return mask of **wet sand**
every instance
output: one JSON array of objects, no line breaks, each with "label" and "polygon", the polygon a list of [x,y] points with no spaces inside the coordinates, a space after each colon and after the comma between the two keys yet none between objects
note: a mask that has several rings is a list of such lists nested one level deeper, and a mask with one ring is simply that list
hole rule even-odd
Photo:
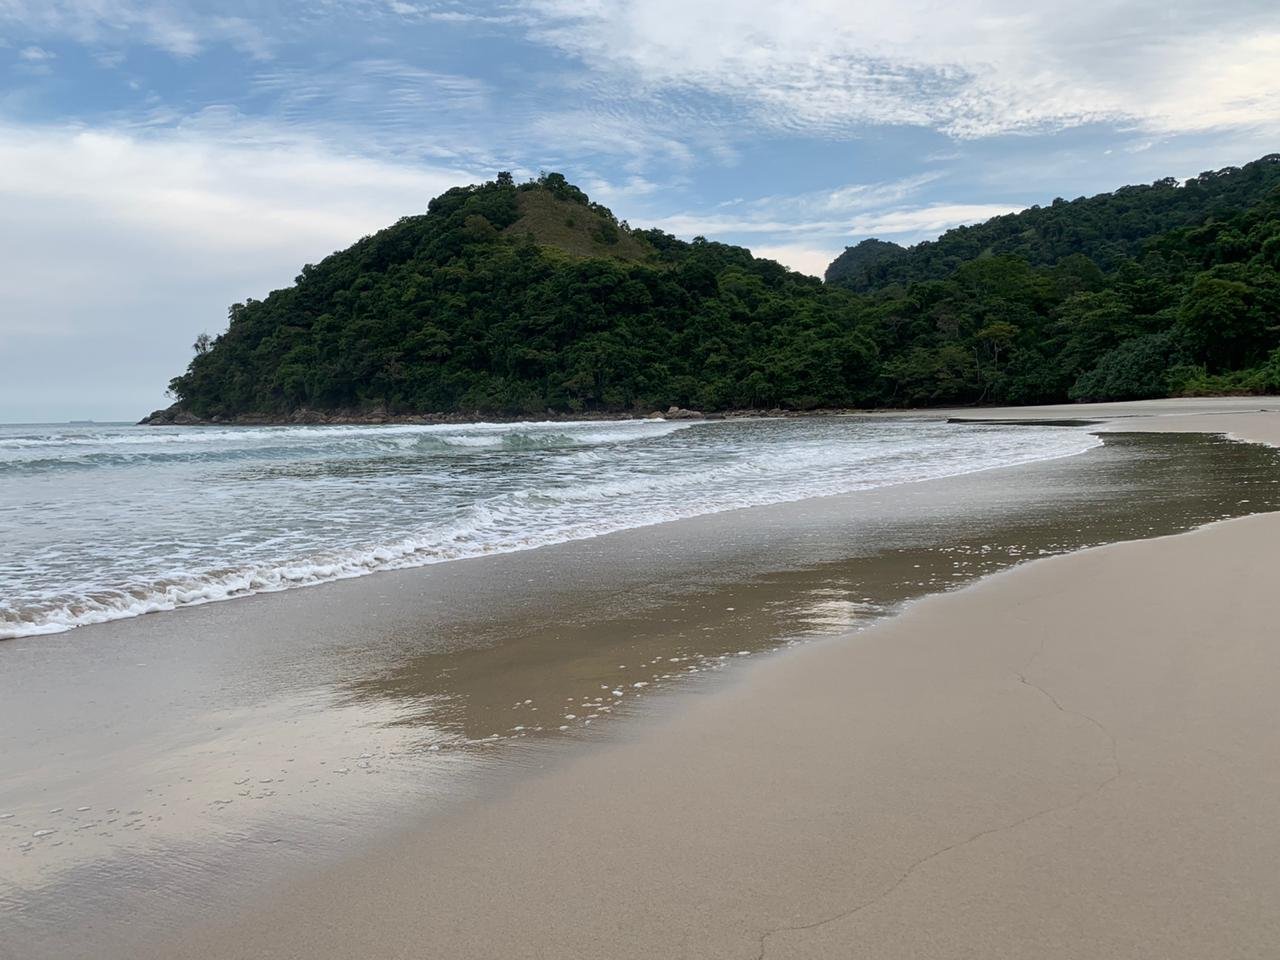
[{"label": "wet sand", "polygon": [[[132,662],[113,663],[69,686],[53,678],[72,658],[29,664],[28,702],[7,704],[13,717],[49,694],[117,708],[135,692],[147,713],[95,734],[88,708],[80,731],[50,731],[34,751],[10,725],[5,750],[33,771],[23,799],[55,777],[55,792],[160,785],[169,833],[145,853],[121,847],[51,874],[32,865],[14,915],[24,926],[23,956],[759,956],[1180,956],[1246,956],[1276,932],[1261,905],[1277,893],[1265,822],[1276,775],[1266,624],[1275,517],[1246,518],[1183,537],[1110,547],[1030,564],[875,623],[900,601],[967,582],[1030,556],[1180,529],[1274,505],[1274,457],[1237,444],[1120,437],[1099,451],[1066,461],[869,494],[693,522],[439,571],[431,579],[394,575],[102,627],[101,647],[164,660],[171,704],[129,689]],[[1262,440],[1280,439],[1279,416],[1217,414],[1104,424],[1104,428],[1230,431]],[[79,899],[60,917],[49,903],[90,893],[108,908],[113,884],[148,928],[127,933]],[[455,759],[470,771],[428,817],[419,810],[442,791],[429,766]],[[280,622],[291,625],[245,667],[237,641]],[[70,743],[84,756],[34,762],[39,747]],[[658,689],[638,708],[612,705],[614,689],[636,700],[636,682]],[[584,727],[630,711],[641,716],[600,736]],[[217,820],[251,800],[265,811],[219,828]],[[771,655],[737,658],[795,640],[839,636]],[[174,761],[174,723],[191,739],[188,762]],[[327,857],[302,869],[279,846]],[[250,776],[245,797],[228,785],[255,764]],[[527,721],[536,704],[562,722]],[[254,890],[256,906],[235,902],[240,889]],[[147,760],[109,744],[115,735]],[[207,688],[211,660],[222,687]]]},{"label": "wet sand", "polygon": [[1280,612],[1272,573],[1256,559],[1273,554],[1280,516],[1231,522],[1174,540],[1134,543],[1045,561],[919,606],[852,644],[824,644],[797,651],[632,742],[585,758],[505,799],[441,822],[295,888],[230,930],[189,934],[155,955],[217,957],[1188,957],[1272,957],[1280,936],[1277,814],[1280,651],[1272,628]]}]

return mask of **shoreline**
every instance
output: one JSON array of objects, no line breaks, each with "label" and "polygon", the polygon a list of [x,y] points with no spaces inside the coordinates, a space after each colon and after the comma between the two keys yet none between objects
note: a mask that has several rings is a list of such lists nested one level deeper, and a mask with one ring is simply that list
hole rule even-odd
[{"label": "shoreline", "polygon": [[[171,601],[167,596],[135,596],[131,606],[95,612],[93,617],[15,634],[0,631],[0,643],[41,636],[55,636],[77,630],[159,614],[170,614],[202,606],[303,589],[311,589],[345,581],[405,571],[424,571],[435,566],[554,547],[585,540],[681,524],[743,511],[765,510],[809,503],[837,502],[842,498],[875,490],[888,491],[920,483],[943,483],[991,471],[1000,471],[1080,456],[1104,441],[1097,439],[1082,449],[1054,453],[1023,461],[1015,460],[965,468],[940,476],[928,476],[888,480],[875,485],[832,492],[810,492],[802,497],[723,505],[682,516],[649,520],[585,535],[528,544],[514,548],[443,558],[428,556],[419,559],[346,571],[332,575],[318,575],[310,581],[297,579],[280,586],[252,586],[219,595],[201,595],[200,591],[218,587],[216,582],[192,583],[184,588],[197,596],[194,600]],[[1087,422],[1054,420],[1044,421],[1045,426],[1077,426]],[[1004,424],[1027,423],[1023,421],[999,421]],[[694,421],[686,425],[697,426],[706,421]],[[366,549],[370,553],[377,549],[375,544]],[[947,423],[963,421],[948,418]],[[288,564],[296,569],[301,564]]]},{"label": "shoreline", "polygon": [[[703,421],[764,418],[785,419],[814,419],[850,417],[868,419],[912,417],[956,423],[1014,427],[1024,424],[1071,427],[1098,426],[1097,432],[1112,430],[1118,417],[1133,424],[1148,416],[1167,416],[1190,408],[1196,416],[1262,410],[1280,410],[1280,398],[1212,398],[1182,398],[1115,404],[1068,404],[1048,406],[965,408],[940,407],[918,410],[864,410],[770,411],[745,410],[707,416],[696,411],[680,410],[672,419],[693,424]],[[92,617],[11,635],[0,635],[0,643],[23,637],[42,635],[51,636],[92,626],[156,614],[166,614],[198,606],[295,589],[308,589],[347,579],[356,579],[402,569],[422,569],[440,562],[456,562],[468,556],[444,560],[431,559],[320,576],[310,581],[290,582],[280,586],[255,586],[221,595],[200,596],[201,591],[218,592],[220,584],[192,583],[181,588],[196,598],[174,602],[166,597],[137,597],[131,609],[94,613]],[[474,425],[467,415],[436,418],[412,417],[380,420],[272,421],[253,418],[237,422],[221,421],[153,425],[172,426],[337,426],[345,424],[374,426],[389,423],[397,425]],[[574,419],[566,416],[550,422],[639,422],[659,416],[642,417],[628,414],[598,414]],[[682,518],[641,525],[648,526],[690,519]],[[741,507],[729,507],[716,512],[730,512]],[[490,422],[531,422],[499,419]],[[640,527],[622,527],[612,533]],[[970,416],[981,409],[985,416]],[[556,540],[527,549],[538,549]],[[784,500],[775,503],[804,502]]]},{"label": "shoreline", "polygon": [[574,413],[547,410],[539,413],[517,415],[496,413],[486,414],[479,411],[444,413],[389,413],[384,410],[328,412],[304,408],[287,415],[238,414],[231,417],[197,418],[185,411],[157,410],[136,422],[136,426],[239,426],[372,425],[471,425],[491,423],[567,423],[660,420],[712,420],[847,415],[868,411],[846,410],[789,411],[780,409],[766,410],[733,410],[706,413],[686,408],[672,407],[665,411],[585,411]]},{"label": "shoreline", "polygon": [[[1023,564],[951,593],[934,594],[857,635],[815,643],[761,661],[707,696],[683,700],[626,736],[553,766],[512,792],[397,832],[391,843],[311,874],[227,926],[188,928],[154,955],[176,957],[344,956],[356,949],[409,958],[425,949],[460,958],[503,956],[893,957],[1266,956],[1280,934],[1272,906],[1280,891],[1266,825],[1273,807],[1280,648],[1263,642],[1279,614],[1266,556],[1280,529],[1280,515],[1263,513],[1207,524],[1187,534],[1117,543]],[[1280,445],[1280,418],[1172,418],[1157,429],[1233,433],[1250,442]],[[1077,630],[1081,609],[1088,609],[1089,630]]]},{"label": "shoreline", "polygon": [[[854,646],[875,639],[923,605],[948,602],[981,588],[990,578],[954,592],[950,587],[982,575],[981,550],[994,529],[983,525],[1003,515],[1024,495],[1024,487],[1041,488],[1038,501],[1046,505],[1064,499],[1069,503],[1091,489],[1103,490],[1115,481],[1100,473],[1073,495],[1070,487],[1059,488],[1064,473],[1085,471],[1092,477],[1098,467],[1076,462],[1073,467],[1049,464],[999,468],[989,475],[959,482],[958,479],[924,481],[920,488],[901,497],[903,488],[882,488],[882,492],[843,501],[896,504],[886,518],[895,517],[903,510],[916,527],[971,515],[976,504],[989,504],[970,517],[975,525],[972,540],[963,552],[946,545],[954,542],[955,533],[940,533],[939,544],[945,545],[933,562],[936,566],[926,600],[915,599],[918,589],[909,585],[923,574],[919,569],[928,554],[905,554],[900,562],[907,610],[886,619],[881,612],[841,607],[843,600],[830,610],[825,596],[831,593],[823,584],[829,585],[834,574],[858,581],[864,574],[832,564],[847,554],[838,537],[827,549],[828,557],[814,538],[820,531],[829,534],[834,503],[821,504],[813,500],[748,509],[752,525],[761,529],[743,539],[742,519],[727,519],[724,514],[676,522],[670,531],[653,527],[606,537],[596,542],[551,548],[547,557],[536,557],[527,552],[458,566],[465,567],[441,578],[434,591],[442,599],[464,588],[457,602],[474,610],[478,625],[484,620],[485,643],[497,643],[500,636],[511,647],[500,662],[478,650],[475,656],[441,660],[439,654],[401,663],[400,641],[388,647],[388,641],[414,629],[426,610],[438,621],[443,609],[439,600],[429,599],[429,606],[412,597],[422,588],[421,570],[372,578],[381,582],[371,585],[370,578],[341,582],[314,601],[289,594],[308,594],[300,590],[245,599],[233,615],[199,614],[205,608],[191,608],[191,617],[164,614],[142,631],[128,626],[140,621],[124,621],[92,628],[95,642],[109,650],[122,638],[136,646],[137,637],[152,637],[137,653],[149,663],[165,655],[185,659],[184,652],[167,650],[180,626],[193,647],[205,651],[183,666],[186,671],[203,672],[201,657],[234,655],[237,634],[251,637],[270,624],[290,625],[284,637],[273,638],[273,644],[288,639],[288,645],[278,651],[279,664],[267,663],[266,675],[280,670],[297,670],[305,656],[309,661],[320,655],[323,662],[333,657],[306,638],[318,629],[327,634],[349,636],[350,666],[338,666],[339,671],[355,671],[366,679],[348,687],[342,700],[311,705],[296,699],[277,704],[285,708],[267,714],[262,721],[283,730],[282,724],[301,724],[300,731],[310,729],[315,740],[310,750],[299,752],[296,758],[301,763],[325,762],[323,749],[332,749],[337,740],[308,718],[325,718],[342,724],[344,712],[352,708],[377,711],[368,715],[378,723],[392,722],[398,729],[419,736],[427,728],[398,726],[411,720],[414,725],[424,722],[415,716],[436,691],[429,678],[442,668],[457,678],[471,677],[470,684],[497,673],[509,673],[520,684],[491,690],[472,688],[469,696],[501,721],[513,697],[522,697],[536,685],[536,703],[563,701],[565,692],[577,695],[580,691],[543,688],[552,674],[534,672],[534,663],[528,661],[554,639],[555,648],[580,650],[570,662],[572,673],[580,675],[587,663],[584,657],[598,657],[600,669],[612,670],[621,660],[632,667],[644,659],[629,638],[650,627],[661,632],[661,624],[672,624],[671,631],[691,632],[694,637],[723,637],[725,656],[731,659],[742,645],[751,650],[774,649],[772,654],[746,661],[712,684],[687,681],[675,687],[658,687],[658,696],[641,701],[643,709],[623,708],[627,723],[608,726],[606,737],[561,734],[562,740],[542,748],[531,745],[513,769],[508,762],[502,768],[483,758],[475,772],[479,779],[468,773],[467,804],[460,805],[451,801],[433,812],[413,811],[413,796],[419,796],[422,785],[413,783],[421,774],[415,766],[394,771],[395,752],[369,742],[345,747],[341,761],[353,775],[376,774],[387,779],[385,790],[405,792],[407,801],[397,814],[405,819],[392,827],[379,826],[376,831],[348,831],[335,839],[348,841],[346,849],[331,842],[318,862],[305,859],[290,863],[269,855],[272,848],[254,848],[255,853],[237,853],[241,874],[247,871],[251,884],[233,875],[223,881],[238,879],[235,889],[267,891],[271,905],[279,898],[310,904],[311,917],[305,921],[302,912],[288,913],[294,922],[321,923],[328,916],[328,906],[316,912],[317,891],[329,879],[344,877],[341,883],[380,889],[379,899],[361,901],[368,917],[381,916],[396,929],[384,931],[366,922],[367,918],[350,917],[352,938],[347,948],[328,948],[323,942],[314,944],[311,956],[348,955],[355,949],[355,934],[386,948],[389,955],[417,956],[409,946],[385,938],[398,936],[401,925],[429,943],[441,933],[434,926],[424,929],[421,919],[402,913],[413,902],[425,909],[425,901],[415,901],[413,892],[422,881],[431,886],[457,870],[470,878],[471,889],[480,900],[466,900],[455,905],[460,919],[486,905],[483,891],[489,877],[476,875],[468,864],[476,856],[490,863],[502,862],[514,855],[517,870],[532,869],[547,860],[559,869],[561,854],[550,848],[537,848],[542,836],[549,844],[554,839],[539,832],[536,836],[512,836],[510,830],[502,834],[503,824],[489,822],[489,828],[496,829],[495,835],[469,852],[460,839],[446,843],[458,860],[441,859],[437,845],[457,831],[458,837],[472,836],[475,825],[500,809],[522,811],[515,823],[538,822],[548,811],[528,806],[524,791],[552,784],[561,791],[559,802],[576,817],[584,817],[591,822],[601,819],[577,796],[585,790],[589,795],[597,778],[606,782],[630,782],[609,764],[618,751],[627,751],[638,744],[648,744],[648,775],[659,788],[672,768],[683,777],[666,784],[674,793],[665,800],[666,807],[678,811],[686,798],[687,774],[703,764],[722,775],[723,781],[699,784],[695,793],[729,790],[736,795],[724,799],[725,809],[740,809],[747,822],[761,811],[753,812],[751,799],[758,784],[736,778],[735,766],[705,751],[725,749],[722,743],[716,747],[700,727],[702,712],[716,704],[738,703],[738,709],[762,715],[754,717],[738,716],[744,729],[751,728],[761,735],[761,741],[744,755],[744,762],[769,782],[773,774],[765,772],[761,765],[787,765],[786,747],[759,729],[763,716],[779,718],[789,724],[797,708],[808,717],[809,727],[794,728],[792,733],[812,741],[812,756],[823,749],[839,754],[840,743],[832,743],[833,731],[813,724],[820,718],[809,706],[803,706],[807,692],[792,689],[780,699],[775,690],[743,698],[742,690],[765,680],[775,670],[790,670],[786,665],[796,658],[805,658],[811,649],[828,649],[836,645]],[[226,926],[215,915],[201,915],[199,930],[192,931],[186,921],[172,928],[181,932],[177,939],[164,938],[162,950],[154,937],[140,942],[122,943],[113,953],[109,939],[96,939],[84,955],[142,955],[146,950],[157,950],[156,956],[292,956],[283,931],[278,938],[269,931],[262,932],[263,953],[253,939],[234,930],[245,922],[271,925],[278,913],[275,905],[264,909],[254,903],[235,904],[229,887],[223,896],[222,909],[229,912]],[[689,880],[673,867],[688,866],[681,847],[691,841],[681,814],[669,822],[657,822],[650,811],[629,803],[620,812],[623,835],[647,825],[647,843],[667,844],[666,833],[684,842],[664,847],[673,859],[662,863],[649,862],[650,878],[671,873],[678,884]],[[585,838],[571,838],[584,869],[599,885],[596,893],[573,886],[577,882],[557,874],[549,878],[552,889],[561,881],[587,902],[600,902],[604,911],[630,910],[629,903],[621,903],[619,897],[631,897],[609,877],[600,876],[605,867],[595,862],[601,855],[612,862],[619,856],[608,848],[612,841],[596,833],[596,852],[584,849]],[[1102,431],[1142,431],[1144,423],[1159,430],[1219,432],[1221,417],[1215,417],[1213,409],[1177,417],[1114,420],[1102,426]],[[545,565],[552,557],[581,555],[581,567],[559,567],[561,575],[575,583],[541,597],[518,586],[524,578],[551,569]],[[784,555],[793,555],[799,580],[788,575],[751,575],[751,557],[758,557],[762,549],[777,553],[782,544],[775,539],[781,530],[795,543],[782,549]],[[619,578],[614,564],[621,553],[652,551],[657,565],[645,571],[638,581]],[[784,646],[779,650],[768,641],[780,633],[804,627],[806,616],[817,618],[813,622],[822,625],[815,637],[826,637],[817,643],[802,643],[798,649]],[[519,937],[498,946],[489,940],[476,941],[474,954],[466,953],[467,941],[439,940],[449,948],[445,952],[459,956],[488,956],[487,947],[523,957]],[[527,905],[515,904],[510,920],[522,916],[530,927],[545,935],[547,926],[538,919],[547,910],[553,918],[559,902],[542,905],[529,915]],[[1033,538],[1029,542],[1012,533],[1010,541],[1016,569],[1000,576],[1013,576],[1020,570],[1033,569],[1041,564],[1019,563],[1037,541]],[[274,834],[297,854],[321,839],[306,830],[278,832]],[[417,849],[420,862],[433,863],[431,879],[418,876],[400,853],[399,847]],[[398,894],[378,886],[377,876],[370,878],[360,871],[370,870],[379,877],[388,862],[400,864],[389,876],[403,889]],[[269,786],[255,786],[256,779],[250,783],[254,797],[260,797],[265,812],[267,803],[282,803],[282,798],[272,798],[282,780]],[[316,794],[314,800],[333,805],[337,816],[358,795]],[[711,580],[696,565],[686,567],[685,553],[718,557],[707,572],[714,570]],[[1249,424],[1278,417],[1263,418],[1235,414],[1228,425],[1246,434],[1258,432]],[[260,738],[272,728],[249,725],[237,731],[234,744]],[[466,736],[479,743],[493,728],[479,724],[479,714],[467,722]],[[1096,522],[1101,503],[1085,495],[1076,510],[1087,510],[1090,521]],[[237,747],[214,740],[200,749],[213,757]],[[1163,509],[1153,487],[1146,490],[1145,499],[1152,501],[1144,508],[1155,517]],[[297,783],[292,769],[283,764],[295,762],[283,754],[282,744],[277,762],[289,783]],[[556,942],[552,953],[561,950],[564,956],[586,955],[588,949]],[[774,808],[771,823],[801,822],[784,808]],[[734,858],[750,855],[746,836],[732,850],[720,852]],[[698,662],[696,673],[718,673],[723,664],[711,658],[711,662]],[[566,602],[573,618],[583,620],[581,628],[565,634]],[[726,555],[709,548],[728,534],[734,549]],[[631,955],[616,940],[596,940],[609,943],[606,955]],[[117,685],[109,675],[85,676],[86,683]],[[779,611],[802,614],[793,627],[778,619]],[[494,590],[474,594],[474,580],[493,581]],[[76,956],[73,951],[51,947],[47,955],[29,952],[29,955]],[[580,916],[559,914],[558,926],[573,926]],[[891,520],[886,527],[872,527],[882,531],[873,535],[878,542],[899,521]],[[1072,535],[1072,510],[1069,507],[1063,517],[1068,521],[1061,535]],[[560,660],[548,661],[545,672],[564,673]],[[298,802],[312,803],[311,794],[294,786]],[[1130,530],[1129,537],[1151,536],[1140,523]],[[1125,496],[1117,502],[1117,520],[1132,511],[1124,506]],[[524,873],[525,883],[537,885],[549,879]],[[184,790],[206,791],[219,789],[214,784],[187,786]],[[600,642],[610,636],[632,645],[604,646]],[[896,689],[905,704],[911,702],[913,692],[907,689]],[[665,606],[653,607],[653,598],[670,594]],[[590,802],[607,804],[619,798],[595,796]],[[797,606],[797,601],[812,595],[812,613],[804,613],[809,600]],[[737,948],[705,955],[739,956]],[[167,856],[188,859],[192,855],[176,849]],[[684,755],[687,748],[696,747],[703,753],[693,757]],[[182,829],[209,829],[198,820]],[[696,899],[704,893],[700,885],[688,891]],[[834,723],[841,715],[838,701],[830,718]],[[449,890],[437,891],[444,903],[453,895]],[[1046,420],[1056,415],[1052,409],[1038,411]],[[763,648],[747,637],[759,632]],[[670,943],[650,955],[676,950]],[[757,889],[753,895],[773,896],[767,888]],[[1028,502],[1028,521],[1039,508]],[[816,802],[830,801],[818,790],[813,799]],[[239,808],[215,808],[225,816]],[[106,938],[107,928],[99,925],[99,938]],[[1204,516],[1211,520],[1218,508],[1211,508]],[[233,794],[210,793],[210,797],[232,797]],[[182,689],[189,681],[180,679],[175,689]],[[803,888],[802,878],[787,880]],[[539,633],[542,627],[532,630],[542,620],[546,635]],[[271,832],[259,835],[271,844]],[[207,901],[207,893],[196,899],[201,905]],[[334,778],[334,783],[346,783],[348,777]],[[645,877],[635,879],[644,891]],[[179,813],[172,808],[164,814],[171,817]],[[152,923],[171,924],[153,916]],[[459,641],[443,636],[446,645]],[[1139,484],[1137,491],[1150,486],[1146,481]],[[362,779],[365,789],[375,780]],[[349,655],[340,652],[340,665]],[[820,687],[823,678],[811,678]],[[561,828],[571,830],[575,820]],[[133,680],[121,675],[126,686]],[[396,805],[385,807],[389,816]],[[852,636],[847,631],[866,629]],[[225,654],[217,654],[219,647],[226,647]],[[1111,448],[1114,455],[1125,446]],[[64,896],[80,897],[70,890]],[[1078,550],[1066,558],[1083,555]],[[335,754],[329,754],[330,763],[335,763]],[[372,769],[361,769],[361,764],[372,765]],[[127,659],[133,658],[132,652],[122,654]],[[290,746],[291,750],[301,751],[301,746]],[[594,899],[608,894],[609,900]],[[875,722],[883,727],[883,717]]]},{"label": "shoreline", "polygon": [[[1021,422],[1020,410],[1035,418],[1050,410],[1063,415],[1058,419],[1078,421],[1092,417],[1069,417],[1069,412],[1161,405],[1181,405],[1232,404],[1244,408],[1274,408],[1280,397],[1265,395],[1236,395],[1217,397],[1180,397],[1141,401],[1120,401],[1100,403],[1071,403],[1012,407],[999,405],[962,407],[948,406],[904,408],[823,408],[808,410],[746,408],[707,412],[677,407],[645,413],[640,411],[588,411],[569,413],[548,410],[541,413],[516,415],[472,412],[391,414],[384,410],[328,412],[304,408],[287,415],[239,414],[233,417],[197,418],[188,413],[167,408],[153,412],[134,424],[152,426],[250,426],[347,425],[457,425],[486,423],[573,422],[604,422],[650,420],[720,420],[770,418],[813,418],[863,416],[899,416],[944,417],[964,422],[984,422],[1010,424]],[[999,418],[987,419],[997,412]]]}]

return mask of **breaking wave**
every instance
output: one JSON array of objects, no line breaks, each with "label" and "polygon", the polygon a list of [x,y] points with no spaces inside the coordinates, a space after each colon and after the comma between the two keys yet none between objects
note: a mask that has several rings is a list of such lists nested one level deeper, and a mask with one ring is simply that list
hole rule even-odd
[{"label": "breaking wave", "polygon": [[13,561],[0,574],[0,639],[50,633],[165,610],[406,568],[541,547],[705,514],[949,476],[1081,453],[1101,442],[1083,430],[1057,427],[1002,428],[913,419],[823,419],[702,422],[643,421],[397,426],[242,428],[0,428],[0,534]]}]

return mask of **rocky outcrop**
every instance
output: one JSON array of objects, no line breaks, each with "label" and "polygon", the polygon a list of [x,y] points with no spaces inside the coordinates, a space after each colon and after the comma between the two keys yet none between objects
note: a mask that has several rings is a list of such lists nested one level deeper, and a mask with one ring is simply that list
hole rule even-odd
[{"label": "rocky outcrop", "polygon": [[168,408],[157,410],[140,420],[138,425],[155,425],[160,426],[171,425],[197,425],[204,422],[187,411],[175,405]]}]

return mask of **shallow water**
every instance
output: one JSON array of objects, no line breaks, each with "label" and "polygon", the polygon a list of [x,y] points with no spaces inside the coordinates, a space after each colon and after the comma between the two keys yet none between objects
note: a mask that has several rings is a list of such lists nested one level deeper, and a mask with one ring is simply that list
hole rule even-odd
[{"label": "shallow water", "polygon": [[790,501],[1079,453],[1097,442],[1084,433],[1034,427],[1015,438],[992,426],[949,426],[933,420],[826,418],[695,423],[655,421],[438,425],[155,428],[128,426],[0,426],[0,539],[8,553],[0,574],[0,639],[46,633],[183,606],[470,557],[511,552],[750,505]]}]

